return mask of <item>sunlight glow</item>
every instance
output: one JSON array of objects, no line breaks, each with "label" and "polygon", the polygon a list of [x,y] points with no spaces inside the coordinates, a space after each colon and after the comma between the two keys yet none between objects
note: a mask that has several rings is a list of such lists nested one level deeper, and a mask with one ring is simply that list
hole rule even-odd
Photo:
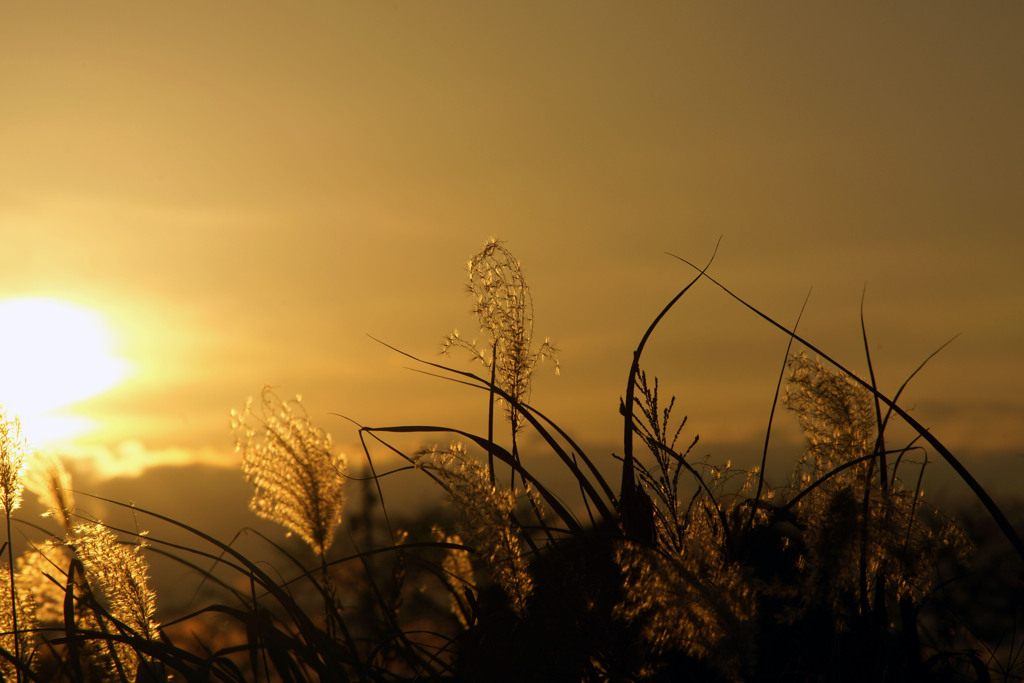
[{"label": "sunlight glow", "polygon": [[0,401],[11,413],[21,416],[24,434],[33,445],[39,446],[71,438],[88,430],[93,422],[66,409],[73,404],[111,389],[128,375],[128,363],[113,354],[110,329],[100,315],[94,311],[65,301],[43,298],[19,298],[0,301]]}]

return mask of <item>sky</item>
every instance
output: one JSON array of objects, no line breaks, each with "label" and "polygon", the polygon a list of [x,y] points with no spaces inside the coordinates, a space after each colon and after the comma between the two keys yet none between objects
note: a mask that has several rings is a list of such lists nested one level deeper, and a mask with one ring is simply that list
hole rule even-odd
[{"label": "sky", "polygon": [[[561,375],[538,366],[531,400],[601,458],[622,450],[618,409],[633,349],[651,320],[694,273],[678,257],[712,264],[713,276],[780,322],[792,324],[810,291],[799,331],[856,372],[865,373],[861,304],[879,388],[891,395],[927,355],[956,336],[908,387],[900,402],[993,485],[1014,486],[1004,467],[1024,464],[1024,268],[1024,4],[1017,2],[698,3],[694,2],[318,2],[30,3],[1,0],[0,10],[0,303],[33,297],[76,308],[93,326],[0,319],[3,337],[30,341],[1,347],[0,378],[39,372],[36,390],[65,402],[46,408],[72,426],[57,447],[95,479],[141,475],[171,466],[237,467],[228,413],[270,383],[282,397],[301,393],[308,412],[358,464],[362,455],[350,419],[365,425],[446,424],[484,433],[487,409],[477,393],[409,370],[413,364],[375,339],[425,359],[473,370],[465,356],[439,357],[441,340],[454,329],[473,333],[465,263],[490,237],[501,238],[520,261],[535,302],[535,336],[558,347]],[[704,281],[689,291],[654,334],[644,358],[707,455],[758,460],[787,339]],[[776,415],[779,459],[799,456],[794,418]],[[110,366],[87,397],[60,390],[74,376]],[[102,337],[103,353],[75,356],[90,335]]]}]

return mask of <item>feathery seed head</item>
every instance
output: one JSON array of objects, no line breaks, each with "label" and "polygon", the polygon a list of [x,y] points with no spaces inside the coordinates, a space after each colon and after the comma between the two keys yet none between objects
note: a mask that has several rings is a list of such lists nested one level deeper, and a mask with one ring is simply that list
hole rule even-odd
[{"label": "feathery seed head", "polygon": [[[489,369],[494,365],[495,383],[518,403],[526,403],[529,398],[532,372],[538,362],[549,359],[553,361],[558,375],[556,350],[547,338],[535,352],[532,347],[533,337],[533,306],[532,295],[523,275],[520,264],[502,242],[492,238],[468,263],[469,278],[468,291],[475,299],[473,311],[479,322],[480,330],[486,333],[490,341],[481,348],[475,340],[467,341],[455,331],[442,343],[442,351],[448,353],[452,347],[460,347],[468,351],[473,358]],[[523,418],[514,406],[505,402],[505,412],[515,432],[521,426]]]},{"label": "feathery seed head", "polygon": [[624,600],[614,609],[617,616],[640,627],[640,635],[652,652],[661,653],[680,650],[696,657],[707,657],[713,650],[724,654],[716,664],[727,670],[737,667],[750,647],[755,613],[755,604],[752,587],[735,565],[715,560],[707,562],[698,553],[678,555],[672,552],[662,552],[624,542],[616,550],[616,560],[624,574]]},{"label": "feathery seed head", "polygon": [[[449,548],[442,563],[445,579],[449,592],[450,610],[465,630],[469,628],[468,617],[473,610],[467,596],[475,593],[475,580],[469,551],[463,549]],[[432,530],[434,535],[440,542],[460,545],[464,544],[459,534],[446,534],[440,527],[436,526]]]},{"label": "feathery seed head", "polygon": [[27,489],[37,495],[40,501],[47,509],[43,516],[58,515],[66,530],[70,531],[71,523],[70,519],[74,506],[74,498],[71,487],[71,476],[60,458],[51,451],[37,452],[24,478],[24,484]]},{"label": "feathery seed head", "polygon": [[[25,590],[19,590],[16,594],[17,605],[12,605],[11,592],[7,590],[0,590],[0,649],[13,658],[14,653],[19,652],[22,659],[21,667],[26,667],[27,653],[30,653],[37,633],[32,602]],[[14,662],[6,657],[0,657],[0,680],[14,681],[18,672]],[[0,567],[0,586],[9,586],[11,579],[11,573],[9,567]],[[17,646],[15,642],[17,632]],[[15,621],[15,608],[17,617]]]},{"label": "feathery seed head", "polygon": [[232,411],[232,424],[236,440],[236,450],[243,455],[242,467],[247,480],[255,486],[255,492],[249,507],[258,515],[282,525],[291,533],[297,533],[320,556],[327,551],[340,524],[344,501],[343,485],[346,460],[345,455],[332,453],[333,443],[331,436],[313,425],[298,400],[282,401],[268,388],[264,388],[258,414],[254,411],[251,397],[241,413]]},{"label": "feathery seed head", "polygon": [[[883,585],[899,599],[908,597],[915,602],[922,600],[936,581],[934,557],[939,548],[948,548],[961,557],[969,548],[958,527],[924,502],[920,494],[908,490],[892,470],[867,478],[868,461],[836,472],[836,468],[871,453],[876,419],[870,392],[849,377],[799,353],[789,360],[791,375],[785,402],[795,413],[808,439],[808,448],[792,477],[789,495],[801,495],[798,508],[807,527],[801,532],[808,548],[800,563],[805,585],[798,591],[806,606],[812,599],[829,601],[838,620],[852,619],[850,594],[856,593],[862,580],[870,590]],[[886,477],[890,483],[883,495],[879,478]],[[831,476],[819,485],[826,473]]]},{"label": "feathery seed head", "polygon": [[459,515],[457,525],[460,535],[477,553],[493,578],[506,591],[517,614],[525,614],[527,601],[533,589],[533,583],[522,551],[520,534],[513,522],[512,516],[516,506],[516,495],[511,491],[500,489],[491,484],[486,466],[470,456],[461,443],[455,443],[445,450],[439,450],[435,447],[417,454],[414,458],[415,465],[432,473],[447,493]]},{"label": "feathery seed head", "polygon": [[824,366],[820,359],[811,360],[801,352],[791,357],[788,363],[791,373],[786,392],[785,405],[796,413],[799,423],[808,439],[808,453],[811,469],[819,475],[842,463],[865,455],[871,449],[875,418],[870,393],[848,376]]},{"label": "feathery seed head", "polygon": [[156,635],[157,624],[153,619],[156,608],[156,593],[149,588],[148,564],[142,552],[145,544],[141,536],[135,544],[121,544],[112,530],[99,523],[75,525],[72,543],[89,579],[97,581],[108,603],[112,615],[144,637],[151,639]]},{"label": "feathery seed head", "polygon": [[20,506],[23,492],[23,478],[27,465],[29,450],[27,443],[22,435],[20,419],[16,417],[10,418],[5,407],[0,406],[0,509],[9,515]]},{"label": "feathery seed head", "polygon": [[62,623],[64,617],[63,604],[65,596],[65,587],[71,558],[69,548],[64,544],[48,541],[29,550],[17,559],[17,579],[19,587],[19,595],[34,606],[36,621],[42,624]]}]

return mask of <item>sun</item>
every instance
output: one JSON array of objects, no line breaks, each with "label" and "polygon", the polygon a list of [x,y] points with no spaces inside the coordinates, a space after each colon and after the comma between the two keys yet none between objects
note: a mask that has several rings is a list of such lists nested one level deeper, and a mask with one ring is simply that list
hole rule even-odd
[{"label": "sun", "polygon": [[48,445],[88,431],[91,421],[66,409],[73,404],[111,389],[128,375],[129,364],[114,354],[111,329],[100,314],[90,309],[62,300],[46,298],[0,299],[0,401],[10,413],[21,417],[24,434],[34,446]]}]

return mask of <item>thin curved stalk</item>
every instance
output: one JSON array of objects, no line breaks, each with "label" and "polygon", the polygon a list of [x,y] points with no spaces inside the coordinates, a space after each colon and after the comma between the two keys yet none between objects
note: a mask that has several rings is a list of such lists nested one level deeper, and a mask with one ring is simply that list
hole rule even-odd
[{"label": "thin curved stalk", "polygon": [[[603,476],[583,449],[575,442],[573,438],[556,423],[537,408],[529,404],[519,403],[517,407],[527,420],[534,424],[529,416],[534,416],[544,423],[567,443],[572,453],[572,463],[570,469],[575,473],[580,469],[575,460],[576,454],[582,460],[593,477],[595,482],[600,488],[612,505],[617,505],[617,499],[613,491]],[[462,380],[436,373],[410,368],[413,371],[446,381],[454,382],[478,390],[489,390],[486,382],[470,373],[466,373],[426,361],[396,349],[388,347],[418,362],[444,369],[448,371],[473,377],[483,384]],[[584,503],[589,507],[589,502],[584,495]]]},{"label": "thin curved stalk", "polygon": [[[370,337],[385,347],[421,364],[473,380],[481,388],[493,387],[494,392],[504,400],[516,406],[524,417],[570,470],[580,483],[603,518],[610,523],[614,520],[614,516],[597,493],[593,484],[580,469],[574,458],[570,456],[538,419],[539,412],[520,402],[505,391],[470,372],[458,370],[446,366],[421,359],[377,339]],[[594,475],[597,482],[607,492],[608,487],[596,468],[582,450],[577,449],[577,453]],[[541,416],[543,420],[554,428],[559,435],[565,433],[546,417]],[[462,433],[449,428],[431,428],[435,431],[440,430]],[[480,437],[472,436],[473,440],[478,442],[487,451],[485,443],[477,441]],[[522,475],[521,468],[517,470]]]},{"label": "thin curved stalk", "polygon": [[864,316],[864,302],[865,294],[862,293],[860,308],[860,323],[865,354],[873,396],[873,402],[875,410],[876,422],[878,431],[874,451],[879,457],[879,477],[883,499],[887,500],[889,495],[887,458],[885,454],[884,425],[881,412],[881,404],[878,398],[879,394],[872,361]]},{"label": "thin curved stalk", "polygon": [[492,447],[495,456],[509,466],[522,477],[524,481],[529,482],[552,508],[553,512],[561,518],[576,533],[582,532],[582,527],[573,514],[538,480],[513,459],[513,455],[496,444],[487,442],[484,438],[465,431],[453,428],[426,425],[402,426],[372,428],[367,426],[361,429],[372,435],[376,432],[391,433],[448,433],[457,434],[476,443],[482,449],[487,450],[488,446]]},{"label": "thin curved stalk", "polygon": [[8,557],[9,577],[9,587],[11,602],[11,609],[14,644],[14,658],[16,662],[16,676],[18,683],[22,682],[22,668],[20,648],[20,636],[18,620],[19,613],[15,583],[15,567],[14,563],[11,530],[11,511],[7,508],[5,515],[7,538],[6,548]]},{"label": "thin curved stalk", "polygon": [[[787,342],[786,351],[777,382],[768,421],[765,437],[760,468],[758,472],[758,483],[751,511],[745,527],[748,532],[752,527],[759,505],[764,482],[767,457],[772,427],[786,367],[789,361],[793,340],[791,336]],[[810,295],[809,291],[801,307],[794,325],[794,330],[797,328],[808,303]]]},{"label": "thin curved stalk", "polygon": [[703,276],[714,260],[721,238],[719,238],[712,255],[703,269],[699,269],[698,275],[670,300],[650,324],[634,351],[627,379],[625,396],[621,405],[624,420],[623,431],[623,466],[620,487],[620,515],[624,530],[628,529],[630,534],[635,535],[641,533],[639,528],[646,525],[646,520],[640,519],[642,507],[635,486],[633,446],[634,427],[633,408],[635,400],[636,380],[640,364],[640,359],[647,342],[660,322],[680,299]]}]

